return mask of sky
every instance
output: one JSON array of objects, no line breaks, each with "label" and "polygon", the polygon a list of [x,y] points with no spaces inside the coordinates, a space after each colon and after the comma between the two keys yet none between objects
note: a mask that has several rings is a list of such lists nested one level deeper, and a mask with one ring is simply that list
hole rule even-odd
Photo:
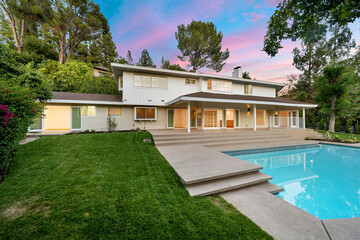
[{"label": "sky", "polygon": [[[276,56],[272,58],[262,51],[267,24],[277,5],[280,0],[179,0],[156,1],[140,0],[95,0],[100,6],[101,10],[109,22],[113,38],[120,56],[125,57],[128,50],[132,51],[133,59],[137,61],[143,49],[147,49],[155,63],[160,68],[162,55],[173,64],[177,63],[185,68],[185,63],[179,60],[177,56],[181,53],[177,48],[177,41],[174,36],[179,24],[188,24],[193,20],[200,21],[213,22],[219,31],[223,32],[223,40],[222,45],[223,49],[229,48],[230,56],[221,72],[217,73],[209,69],[201,69],[200,72],[225,75],[230,76],[234,67],[241,66],[244,71],[249,71],[251,77],[261,80],[284,83],[289,75],[300,73],[292,64],[292,49],[300,45],[298,42],[285,41],[282,48]],[[353,32],[353,37],[360,45],[360,22],[355,22],[349,26]]]}]

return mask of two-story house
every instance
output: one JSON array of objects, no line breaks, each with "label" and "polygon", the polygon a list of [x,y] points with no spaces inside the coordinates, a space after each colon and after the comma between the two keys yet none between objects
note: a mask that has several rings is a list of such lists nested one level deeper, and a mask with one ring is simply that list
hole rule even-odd
[{"label": "two-story house", "polygon": [[237,128],[241,129],[278,128],[305,128],[305,109],[317,107],[313,104],[278,98],[276,93],[284,87],[283,84],[265,81],[243,79],[241,67],[235,68],[231,77],[210,74],[186,72],[144,67],[113,63],[112,70],[119,89],[120,95],[112,95],[90,94],[55,92],[52,100],[47,103],[45,111],[45,117],[32,126],[31,131],[77,131],[89,129],[100,131],[106,130],[106,120],[108,115],[113,116],[117,122],[117,130],[144,129],[186,129],[190,132],[191,128],[206,129],[230,129]]}]

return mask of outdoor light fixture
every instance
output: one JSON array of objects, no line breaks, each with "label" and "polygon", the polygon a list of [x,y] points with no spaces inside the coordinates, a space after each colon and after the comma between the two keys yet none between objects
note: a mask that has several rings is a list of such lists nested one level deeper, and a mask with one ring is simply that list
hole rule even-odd
[{"label": "outdoor light fixture", "polygon": [[250,105],[249,104],[247,105],[248,111],[249,113],[250,111]]},{"label": "outdoor light fixture", "polygon": [[274,116],[278,116],[278,112],[273,113],[276,115]]}]

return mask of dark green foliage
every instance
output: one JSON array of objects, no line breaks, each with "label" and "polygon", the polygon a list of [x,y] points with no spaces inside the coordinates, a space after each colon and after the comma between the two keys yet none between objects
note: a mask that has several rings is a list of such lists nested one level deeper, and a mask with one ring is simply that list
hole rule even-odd
[{"label": "dark green foliage", "polygon": [[148,132],[132,132],[130,133],[96,134],[84,134],[49,137],[44,137],[22,146],[13,163],[11,173],[0,186],[0,212],[10,209],[25,209],[16,213],[9,211],[10,215],[0,214],[0,239],[7,239],[173,239],[273,239],[218,195],[207,197],[190,197],[176,173],[152,143],[143,143],[143,139],[152,138]]},{"label": "dark green foliage", "polygon": [[317,124],[317,121],[315,117],[313,117],[312,120],[312,128],[315,129]]},{"label": "dark green foliage", "polygon": [[106,123],[108,132],[110,133],[114,132],[114,131],[116,128],[118,124],[117,123],[115,118],[109,115],[107,117],[107,121]]},{"label": "dark green foliage", "polygon": [[182,68],[179,64],[171,64],[169,60],[167,60],[163,57],[162,56],[161,63],[162,63],[161,68],[164,69],[174,70],[181,71],[186,71],[186,70]]},{"label": "dark green foliage", "polygon": [[127,64],[134,65],[135,64],[133,59],[132,54],[130,50],[128,50],[126,57]]},{"label": "dark green foliage", "polygon": [[250,73],[246,71],[242,73],[242,78],[247,79],[251,79],[250,74]]},{"label": "dark green foliage", "polygon": [[315,26],[329,21],[331,25],[339,24],[344,25],[351,22],[360,17],[360,12],[357,1],[339,0],[341,1],[325,0],[304,1],[294,0],[287,0],[280,2],[275,12],[271,17],[267,29],[268,29],[265,37],[263,50],[270,56],[275,56],[282,47],[280,43],[284,40],[289,39],[293,41],[301,40],[312,34],[311,29]]},{"label": "dark green foliage", "polygon": [[335,122],[335,132],[339,132],[341,128],[341,123],[339,119],[338,118]]},{"label": "dark green foliage", "polygon": [[8,170],[10,162],[16,152],[19,141],[23,139],[28,130],[28,128],[32,121],[36,116],[41,116],[42,106],[36,103],[34,97],[29,89],[13,85],[9,85],[4,82],[0,82],[0,181]]},{"label": "dark green foliage", "polygon": [[320,130],[324,130],[324,122],[322,118],[319,123],[319,128]]},{"label": "dark green foliage", "polygon": [[223,34],[221,32],[217,32],[215,25],[211,22],[193,21],[191,23],[185,26],[184,24],[178,26],[178,30],[175,34],[175,38],[179,41],[177,46],[181,53],[178,57],[181,61],[185,61],[189,62],[190,66],[193,67],[191,71],[195,72],[200,69],[204,67],[215,70],[217,72],[221,71],[221,70],[225,64],[226,59],[228,59],[229,55],[229,50],[221,51]]},{"label": "dark green foliage", "polygon": [[354,128],[355,135],[356,134],[360,134],[360,126],[358,121],[356,121]]},{"label": "dark green foliage", "polygon": [[351,133],[351,128],[352,122],[349,118],[346,122],[345,127],[346,133]]},{"label": "dark green foliage", "polygon": [[143,49],[141,53],[141,57],[139,59],[138,63],[136,65],[145,67],[149,67],[156,68],[156,66],[153,61],[151,57],[150,56],[149,52],[145,49]]},{"label": "dark green foliage", "polygon": [[34,36],[29,36],[25,38],[23,46],[23,51],[31,56],[31,61],[36,62],[34,63],[39,63],[45,60],[58,60],[58,53],[53,45]]},{"label": "dark green foliage", "polygon": [[104,76],[95,77],[92,65],[80,62],[74,60],[69,62],[65,64],[60,64],[54,61],[49,61],[41,70],[45,76],[49,83],[53,91],[68,92],[93,93],[102,94],[117,94],[119,93],[114,77],[111,76],[111,74]]}]

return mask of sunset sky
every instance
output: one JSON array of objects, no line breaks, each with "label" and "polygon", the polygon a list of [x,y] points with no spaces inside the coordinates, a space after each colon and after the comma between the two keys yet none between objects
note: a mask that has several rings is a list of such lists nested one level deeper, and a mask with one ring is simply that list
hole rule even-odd
[{"label": "sunset sky", "polygon": [[[292,65],[292,49],[300,44],[292,42],[283,42],[284,47],[275,58],[271,58],[261,51],[263,46],[263,40],[266,32],[267,22],[274,11],[279,0],[218,0],[214,1],[200,0],[170,1],[106,0],[94,0],[99,4],[111,27],[112,35],[120,55],[125,56],[128,50],[132,51],[135,62],[139,57],[142,49],[147,49],[159,68],[162,55],[172,63],[178,63],[182,66],[186,65],[177,58],[179,52],[175,35],[179,24],[188,24],[193,20],[212,21],[223,34],[223,48],[229,48],[230,55],[222,71],[215,74],[230,75],[234,66],[241,66],[244,71],[249,71],[252,77],[261,80],[285,82],[288,75],[300,73]],[[360,45],[360,24],[357,22],[350,25],[355,41]],[[201,68],[200,72],[215,73],[214,71]]]}]

